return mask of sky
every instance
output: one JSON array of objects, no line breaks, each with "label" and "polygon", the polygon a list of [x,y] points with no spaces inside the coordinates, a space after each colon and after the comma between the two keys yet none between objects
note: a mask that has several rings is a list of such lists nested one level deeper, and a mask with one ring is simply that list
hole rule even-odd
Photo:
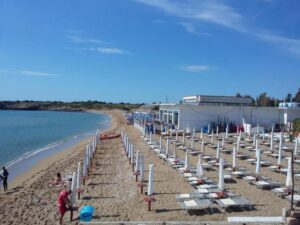
[{"label": "sky", "polygon": [[53,0],[49,1],[29,0],[24,1],[10,0],[0,0],[0,100],[30,100],[75,101],[94,100],[112,102],[148,103],[157,102],[178,102],[185,95],[235,95],[237,92],[255,97],[264,92],[270,96],[282,99],[289,93],[295,94],[300,86],[300,1],[296,0],[133,0]]}]

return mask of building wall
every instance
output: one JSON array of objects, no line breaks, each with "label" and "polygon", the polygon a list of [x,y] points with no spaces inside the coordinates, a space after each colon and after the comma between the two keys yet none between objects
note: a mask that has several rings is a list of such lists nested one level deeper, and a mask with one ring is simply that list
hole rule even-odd
[{"label": "building wall", "polygon": [[277,124],[279,123],[284,124],[284,115],[287,111],[287,120],[290,121],[295,118],[300,118],[300,108],[286,111],[287,110],[273,107],[262,107],[240,106],[229,106],[207,105],[195,105],[179,104],[177,105],[164,105],[160,107],[160,110],[179,110],[179,125],[178,129],[184,129],[188,128],[192,130],[194,126],[198,130],[207,125],[211,122],[217,122],[219,117],[223,121],[228,119],[229,122],[233,122],[237,125],[242,123],[244,118],[246,123],[249,123],[255,126],[258,124],[261,126],[269,128],[275,123]]}]

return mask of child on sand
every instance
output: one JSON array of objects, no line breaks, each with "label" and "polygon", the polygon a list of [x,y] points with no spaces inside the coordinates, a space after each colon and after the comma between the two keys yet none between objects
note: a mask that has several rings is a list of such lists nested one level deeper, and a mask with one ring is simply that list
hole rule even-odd
[{"label": "child on sand", "polygon": [[63,184],[63,181],[61,177],[61,173],[57,173],[56,178],[50,181],[49,184],[55,185],[59,185]]}]

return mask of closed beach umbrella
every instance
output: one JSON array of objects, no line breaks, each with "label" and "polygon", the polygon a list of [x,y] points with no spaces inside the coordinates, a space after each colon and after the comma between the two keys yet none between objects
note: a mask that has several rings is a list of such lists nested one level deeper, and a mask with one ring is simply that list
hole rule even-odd
[{"label": "closed beach umbrella", "polygon": [[201,151],[203,155],[204,153],[204,140],[202,140],[201,145]]},{"label": "closed beach umbrella", "polygon": [[195,134],[195,128],[194,126],[193,131],[192,137],[194,140]]},{"label": "closed beach umbrella", "polygon": [[139,155],[139,161],[140,159],[139,163],[140,177],[140,181],[142,181],[143,183],[144,179],[144,156],[143,155]]},{"label": "closed beach umbrella", "polygon": [[167,139],[166,144],[166,153],[165,153],[168,158],[168,156],[169,152],[168,154],[169,150],[169,141],[171,140]]},{"label": "closed beach umbrella", "polygon": [[278,152],[278,166],[282,165],[281,164],[282,158],[282,139],[280,135],[279,151]]},{"label": "closed beach umbrella", "polygon": [[259,124],[257,124],[257,131],[256,132],[258,136],[259,134]]},{"label": "closed beach umbrella", "polygon": [[216,130],[216,136],[218,136],[219,132],[219,127],[217,125]]},{"label": "closed beach umbrella", "polygon": [[176,156],[177,158],[176,153],[176,144],[174,144],[174,154],[173,152],[174,156],[174,160],[176,160]]},{"label": "closed beach umbrella", "polygon": [[198,159],[196,174],[197,178],[199,178],[199,179],[203,177],[204,175],[204,171],[202,165],[202,157],[203,156],[199,155],[199,161]]},{"label": "closed beach umbrella", "polygon": [[240,138],[242,137],[238,136],[237,139],[236,153],[238,154],[240,147]]},{"label": "closed beach umbrella", "polygon": [[76,172],[73,172],[72,176],[71,189],[72,191],[70,199],[71,205],[74,206],[76,202],[76,185],[77,187],[76,180],[77,182],[76,176]]},{"label": "closed beach umbrella", "polygon": [[153,166],[154,168],[153,164],[150,164],[149,167],[149,173],[148,186],[148,190],[147,195],[149,196],[153,194],[154,192],[153,181],[154,177],[154,173]]},{"label": "closed beach umbrella", "polygon": [[295,144],[294,155],[296,156],[298,153],[298,138],[295,138]]},{"label": "closed beach umbrella", "polygon": [[222,148],[224,148],[225,142],[225,137],[223,132],[222,137],[222,143],[221,144]]},{"label": "closed beach umbrella", "polygon": [[213,130],[211,134],[211,138],[210,142],[213,143],[214,133],[214,132]]},{"label": "closed beach umbrella", "polygon": [[132,144],[132,148],[130,154],[130,161],[132,165],[134,162],[134,147]]},{"label": "closed beach umbrella", "polygon": [[76,184],[77,182],[77,187],[76,187],[78,192],[79,190],[80,192],[81,186],[81,164],[82,163],[78,162],[77,175],[77,180]]},{"label": "closed beach umbrella", "polygon": [[218,161],[220,158],[220,143],[218,140],[217,146],[216,157]]},{"label": "closed beach umbrella", "polygon": [[140,167],[139,164],[139,153],[138,149],[136,153],[135,164],[135,172],[138,172]]},{"label": "closed beach umbrella", "polygon": [[256,155],[256,157],[257,159],[258,149],[259,151],[258,146],[258,140],[256,140],[255,149]]},{"label": "closed beach umbrella", "polygon": [[194,149],[194,139],[192,137],[191,144],[191,148]]},{"label": "closed beach umbrella", "polygon": [[233,147],[233,153],[232,164],[232,168],[236,168],[236,147]]},{"label": "closed beach umbrella", "polygon": [[219,163],[219,180],[218,187],[222,192],[224,189],[224,161],[222,158]]},{"label": "closed beach umbrella", "polygon": [[183,146],[185,146],[185,132],[183,132]]},{"label": "closed beach umbrella", "polygon": [[160,153],[162,150],[162,136],[160,138],[159,147]]},{"label": "closed beach umbrella", "polygon": [[286,182],[285,184],[286,188],[292,188],[292,159],[290,156],[288,159],[288,166],[287,171]]},{"label": "closed beach umbrella", "polygon": [[185,159],[185,167],[184,165],[185,170],[188,170],[189,168],[189,161],[188,154],[188,150],[186,150]]},{"label": "closed beach umbrella", "polygon": [[203,128],[201,128],[200,137],[201,141],[203,138]]},{"label": "closed beach umbrella", "polygon": [[254,133],[253,138],[253,148],[255,146],[256,142],[256,135]]},{"label": "closed beach umbrella", "polygon": [[273,151],[273,132],[271,132],[271,136],[270,145],[270,150]]},{"label": "closed beach umbrella", "polygon": [[229,128],[227,123],[226,129],[225,138],[228,139],[228,136]]},{"label": "closed beach umbrella", "polygon": [[261,160],[260,156],[261,158],[260,151],[261,150],[258,150],[257,157],[256,167],[256,171],[255,172],[257,176],[260,172],[260,166]]}]

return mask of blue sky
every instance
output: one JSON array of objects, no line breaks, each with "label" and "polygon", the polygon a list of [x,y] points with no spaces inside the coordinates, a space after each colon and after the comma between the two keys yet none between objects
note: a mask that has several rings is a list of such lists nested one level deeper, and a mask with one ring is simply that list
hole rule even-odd
[{"label": "blue sky", "polygon": [[266,91],[268,95],[283,99],[289,93],[295,94],[300,86],[300,4],[298,0],[178,0],[91,0],[87,1],[71,0],[62,1],[58,0],[45,1],[31,0],[22,1],[10,0],[1,0],[0,5],[0,100],[60,100],[64,101],[95,100],[118,102],[144,102],[165,101],[167,95],[169,101],[177,102],[185,95],[203,94],[208,95],[234,95],[238,92],[255,96]]}]

